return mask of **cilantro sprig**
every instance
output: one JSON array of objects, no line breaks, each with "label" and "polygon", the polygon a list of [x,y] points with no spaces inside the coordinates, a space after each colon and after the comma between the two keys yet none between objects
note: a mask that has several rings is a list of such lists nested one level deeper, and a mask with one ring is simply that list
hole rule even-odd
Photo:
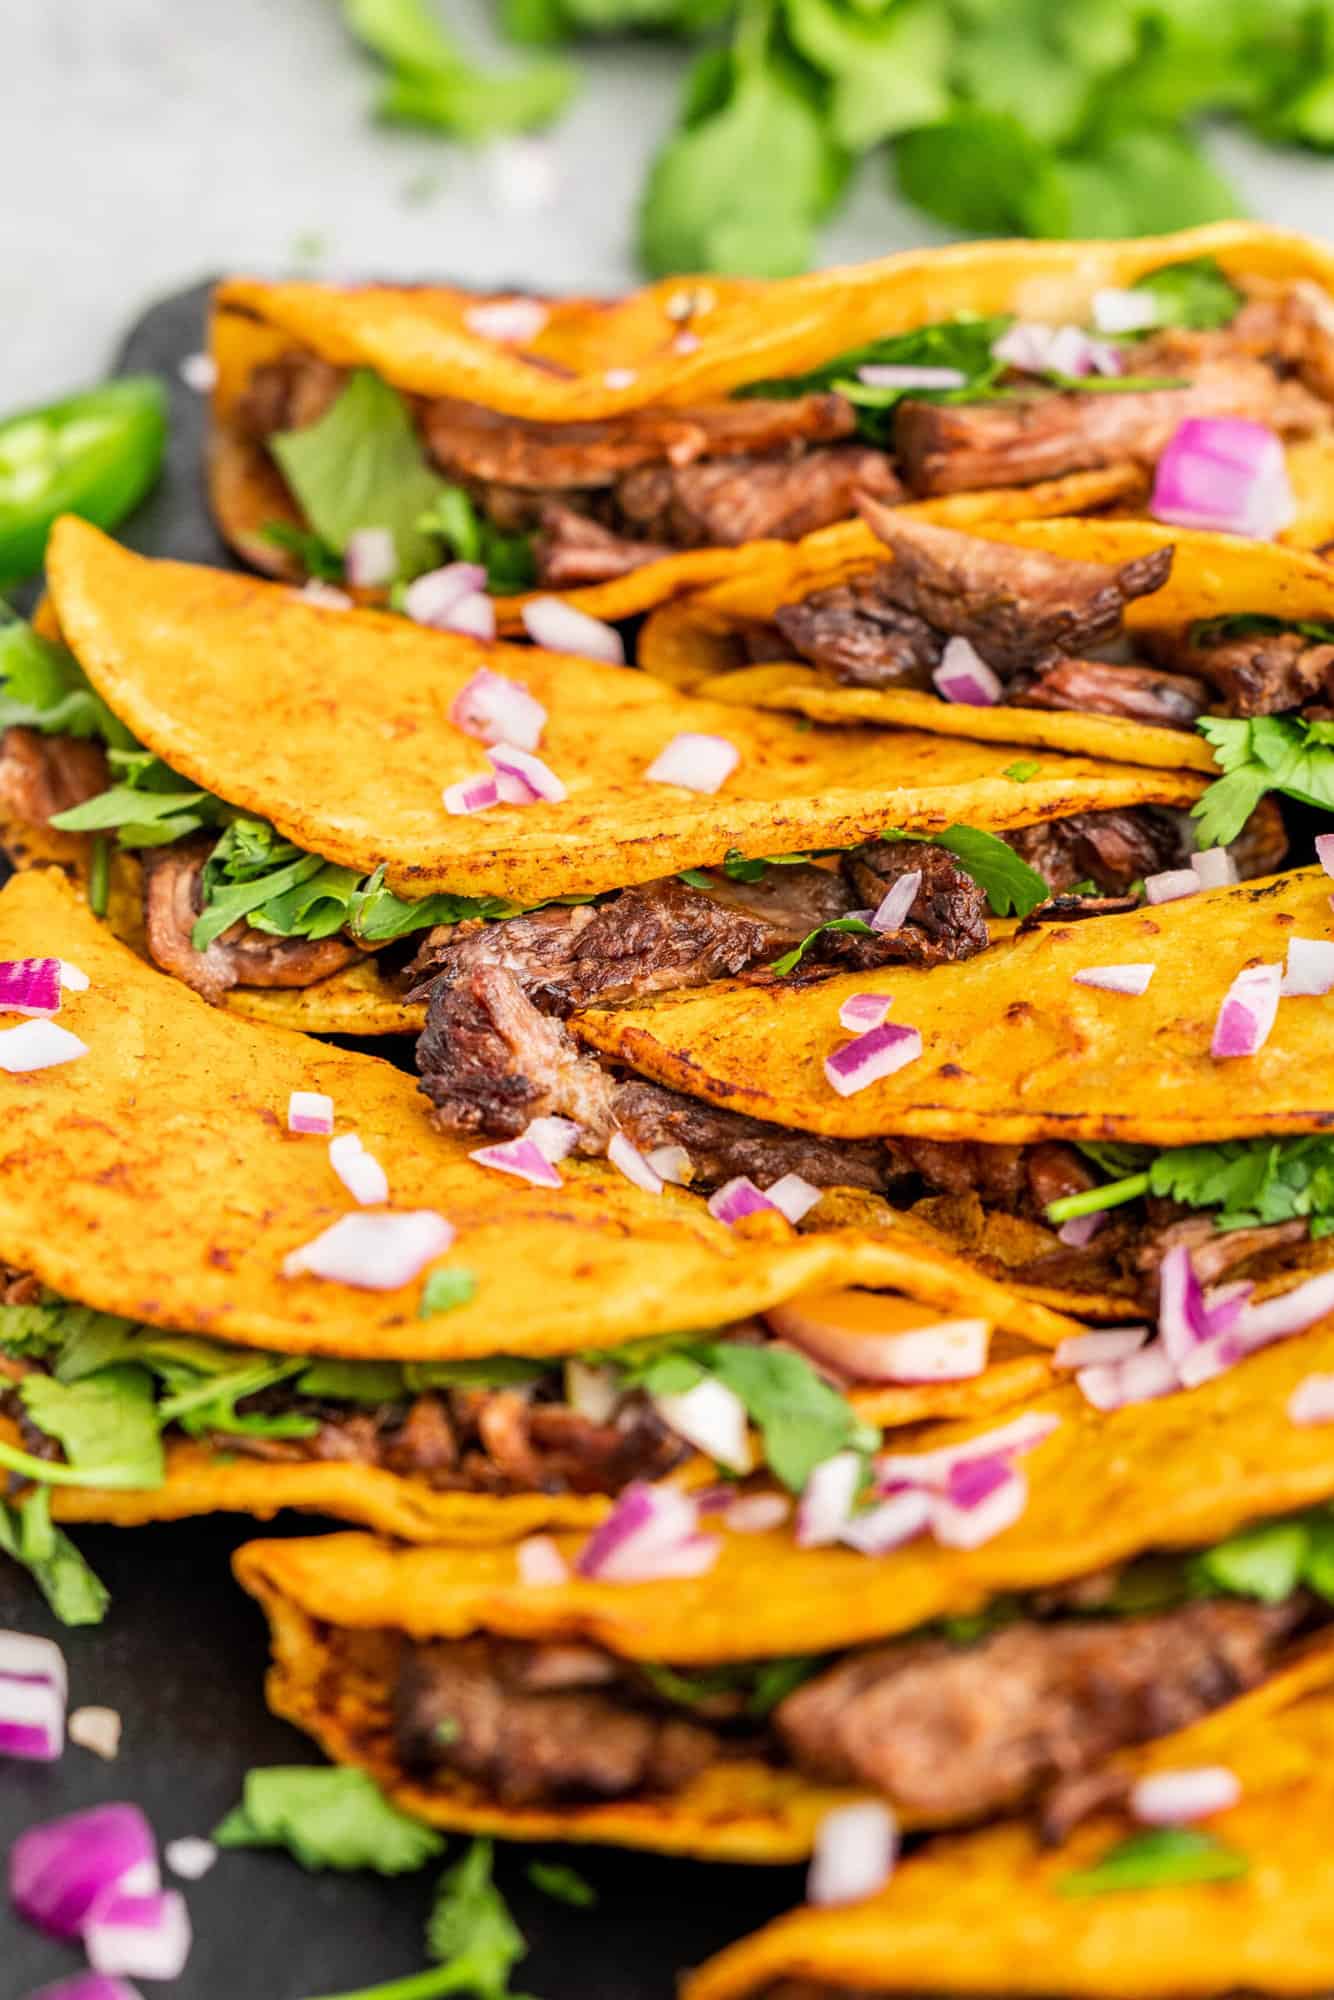
[{"label": "cilantro sprig", "polygon": [[1223,1230],[1298,1220],[1308,1221],[1313,1239],[1334,1233],[1334,1136],[1314,1134],[1287,1138],[1232,1140],[1163,1150],[1155,1154],[1147,1149],[1118,1148],[1113,1155],[1087,1144],[1081,1148],[1116,1178],[1048,1205],[1047,1217],[1054,1225],[1126,1204],[1147,1195],[1164,1197],[1196,1209],[1215,1209],[1217,1226]]},{"label": "cilantro sprig", "polygon": [[1198,844],[1203,848],[1228,844],[1235,839],[1266,792],[1278,792],[1319,810],[1334,810],[1334,721],[1271,715],[1247,719],[1203,716],[1196,725],[1210,744],[1223,775],[1212,784],[1191,809],[1198,822]]}]

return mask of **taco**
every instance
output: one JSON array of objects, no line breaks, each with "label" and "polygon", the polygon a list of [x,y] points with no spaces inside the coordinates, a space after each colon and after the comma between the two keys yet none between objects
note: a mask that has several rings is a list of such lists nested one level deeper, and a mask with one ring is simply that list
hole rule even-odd
[{"label": "taco", "polygon": [[1074,244],[982,243],[919,251],[776,283],[667,281],[617,301],[481,298],[447,287],[343,286],[233,278],[216,291],[211,348],[218,368],[209,474],[220,528],[245,560],[281,576],[345,577],[382,589],[451,558],[470,562],[513,620],[525,589],[557,590],[602,619],[643,611],[682,589],[738,573],[757,553],[850,518],[858,490],[960,526],[981,518],[1086,512],[1116,502],[1143,512],[1155,463],[1185,420],[1242,417],[1286,439],[1296,502],[1289,538],[1314,547],[1332,532],[1328,438],[1334,389],[1329,254],[1319,245],[1254,225],[1230,223],[1149,240]]},{"label": "taco", "polygon": [[1028,1826],[1011,1824],[938,1840],[905,1861],[881,1893],[852,1907],[804,1907],[725,1950],[685,1979],[681,2000],[856,2000],[856,1996],[1048,1995],[1054,1982],[1073,2000],[1219,2000],[1238,1995],[1313,1995],[1330,1991],[1334,1970],[1328,1828],[1334,1808],[1334,1702],[1325,1661],[1316,1658],[1258,1715],[1245,1701],[1126,1762],[1125,1783],[1198,1771],[1220,1773],[1237,1796],[1200,1826],[1148,1828],[1116,1800],[1061,1846],[1045,1846]]},{"label": "taco", "polygon": [[[669,1476],[697,1486],[717,1470],[690,1442],[710,1434],[659,1386],[669,1362],[729,1417],[732,1472],[773,1463],[765,1428],[780,1393],[818,1440],[877,1437],[876,1427],[1022,1396],[1051,1379],[1046,1350],[1074,1326],[1004,1290],[921,1237],[840,1229],[800,1237],[785,1220],[737,1234],[675,1190],[653,1198],[610,1167],[548,1165],[539,1185],[510,1177],[428,1130],[413,1080],[379,1061],[257,1024],[230,1021],[120,946],[58,875],[40,870],[13,878],[0,898],[0,1462],[58,1520],[128,1524],[226,1509],[267,1517],[290,1505],[362,1523],[407,1540],[484,1538],[600,1518],[627,1482]],[[807,1362],[768,1343],[765,1312],[827,1286],[882,1286],[881,1309],[912,1327],[968,1319],[977,1352],[972,1377],[884,1389],[852,1368],[835,1390]],[[336,1228],[370,1231],[343,1283],[286,1270],[290,1257]],[[64,991],[56,1020],[14,1021],[15,987],[62,963],[89,985]],[[289,1130],[293,1092],[329,1098],[341,1136],[330,1143]],[[395,1206],[358,1211],[340,1179],[352,1133],[384,1180],[360,1198]],[[395,1284],[379,1231],[424,1229],[433,1253]]]},{"label": "taco", "polygon": [[[379,1033],[421,1025],[413,954],[433,965],[440,945],[480,956],[537,951],[561,992],[571,983],[562,961],[578,955],[580,990],[607,995],[626,987],[617,965],[634,960],[631,993],[741,971],[798,945],[809,930],[881,898],[905,861],[874,839],[886,825],[928,832],[967,820],[1013,870],[1015,857],[992,834],[1058,820],[1070,835],[1110,828],[1112,887],[1186,850],[1182,813],[1202,788],[1195,775],[1062,758],[1040,780],[1016,783],[1002,749],[923,735],[828,730],[683,697],[640,674],[535,647],[492,647],[380,613],[332,610],[251,578],[134,557],[78,520],[58,524],[48,554],[50,601],[69,651],[17,625],[0,635],[6,679],[0,806],[20,857],[77,834],[102,861],[89,892],[163,968],[233,1010],[316,1031]],[[934,955],[981,949],[988,935],[976,886],[941,857],[955,903],[971,913],[929,946]],[[754,857],[851,850],[843,868],[757,870]],[[1243,837],[1249,867],[1278,865],[1276,820]],[[909,930],[877,949],[891,960],[927,947]],[[1027,895],[1044,893],[1040,878],[1020,869]],[[106,880],[113,834],[122,866]]]},{"label": "taco", "polygon": [[[235,1571],[270,1616],[274,1647],[269,1703],[337,1759],[367,1769],[402,1807],[436,1824],[520,1838],[589,1840],[749,1861],[789,1861],[806,1852],[828,1807],[856,1796],[883,1796],[910,1827],[965,1823],[1019,1810],[1062,1832],[1105,1797],[1109,1762],[1126,1747],[1183,1728],[1281,1674],[1314,1633],[1328,1631],[1334,1461],[1318,1429],[1293,1427],[1285,1406],[1307,1374],[1334,1361],[1330,1326],[1256,1356],[1192,1393],[1098,1417],[1069,1389],[1040,1400],[998,1433],[944,1428],[876,1465],[876,1483],[891,1494],[819,1521],[803,1509],[804,1547],[786,1524],[761,1534],[677,1519],[690,1505],[637,1496],[592,1538],[561,1536],[544,1553],[562,1560],[535,1583],[522,1548],[402,1550],[361,1534],[252,1544],[237,1553]],[[930,1539],[885,1519],[914,1500],[934,1527]],[[1004,1532],[994,1511],[997,1478],[1019,1489]],[[1010,1456],[1026,1446],[1027,1492]]]}]

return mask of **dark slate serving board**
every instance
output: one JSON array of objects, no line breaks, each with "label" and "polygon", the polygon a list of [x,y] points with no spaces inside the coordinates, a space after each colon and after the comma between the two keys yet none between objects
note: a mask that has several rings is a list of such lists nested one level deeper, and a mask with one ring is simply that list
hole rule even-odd
[{"label": "dark slate serving board", "polygon": [[[210,1521],[134,1532],[83,1530],[77,1539],[112,1592],[112,1608],[102,1628],[64,1634],[26,1580],[0,1557],[0,1626],[50,1634],[64,1644],[71,1671],[71,1704],[109,1704],[125,1719],[122,1752],[111,1765],[75,1747],[55,1766],[0,1764],[0,1851],[31,1822],[111,1800],[133,1800],[145,1809],[162,1839],[208,1832],[239,1796],[243,1775],[251,1765],[314,1761],[308,1741],[266,1712],[260,1691],[268,1652],[263,1619],[230,1579],[229,1553],[255,1530],[247,1523]],[[367,1875],[308,1875],[282,1854],[226,1853],[202,1883],[185,1886],[197,1938],[187,1972],[175,1986],[145,1988],[189,2000],[311,2000],[407,1975],[426,1965],[421,1936],[436,1871],[390,1881]],[[711,1867],[592,1849],[566,1855],[599,1890],[599,1908],[587,1913],[555,1905],[527,1884],[524,1865],[538,1850],[512,1848],[501,1852],[497,1874],[532,1949],[515,1986],[544,2000],[669,2000],[677,1972],[798,1900],[800,1872]],[[178,377],[180,360],[203,347],[204,288],[166,299],[135,325],[116,364],[117,372],[160,371],[171,391],[173,423],[166,475],[121,533],[127,543],[149,554],[220,564],[228,560],[207,513],[201,479],[203,403]],[[0,2000],[13,2000],[78,1968],[81,1956],[22,1926],[0,1897]],[[316,1523],[295,1521],[257,1532],[316,1532]]]}]

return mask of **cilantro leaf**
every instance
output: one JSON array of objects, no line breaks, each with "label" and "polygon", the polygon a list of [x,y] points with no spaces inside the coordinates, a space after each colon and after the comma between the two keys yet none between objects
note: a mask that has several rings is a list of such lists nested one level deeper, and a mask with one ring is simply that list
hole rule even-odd
[{"label": "cilantro leaf", "polygon": [[425,0],[343,0],[343,15],[351,32],[388,67],[389,76],[377,105],[378,115],[386,120],[422,124],[471,142],[548,123],[562,110],[573,89],[573,74],[563,62],[537,61],[509,74],[493,75],[472,64],[449,36]]},{"label": "cilantro leaf", "polygon": [[296,1383],[297,1393],[311,1398],[376,1406],[405,1400],[407,1392],[403,1369],[399,1364],[318,1359],[304,1368]]},{"label": "cilantro leaf", "polygon": [[871,925],[860,917],[849,916],[829,920],[815,927],[794,947],[774,961],[769,968],[776,976],[785,977],[799,965],[810,948],[818,938],[828,932],[872,936],[876,935]]},{"label": "cilantro leaf", "polygon": [[371,1869],[386,1875],[413,1872],[444,1850],[442,1835],[396,1809],[363,1772],[343,1767],[276,1767],[251,1769],[244,1782],[242,1803],[215,1828],[212,1838],[221,1847],[285,1847],[303,1867],[313,1871]]},{"label": "cilantro leaf", "polygon": [[1237,837],[1249,816],[1266,792],[1277,791],[1320,810],[1334,810],[1334,722],[1268,715],[1250,719],[1205,716],[1198,723],[1225,775],[1213,783],[1191,809],[1199,824],[1199,846],[1227,845]]},{"label": "cilantro leaf", "polygon": [[344,582],[344,568],[342,557],[313,531],[301,529],[288,522],[272,521],[264,524],[259,531],[262,539],[296,558],[304,572],[310,577],[338,584]]},{"label": "cilantro leaf", "polygon": [[49,1488],[37,1487],[15,1506],[0,1501],[0,1550],[29,1571],[57,1618],[68,1627],[90,1626],[101,1623],[109,1604],[109,1594],[71,1540],[51,1523]]},{"label": "cilantro leaf", "polygon": [[120,748],[135,748],[133,737],[94,690],[73,654],[65,646],[51,642],[0,604],[0,733],[10,726],[26,726],[47,734],[61,734],[83,739],[97,738]]},{"label": "cilantro leaf", "polygon": [[1215,330],[1230,324],[1244,303],[1244,295],[1233,285],[1214,258],[1206,256],[1161,267],[1137,280],[1132,288],[1150,293],[1157,311],[1157,325],[1196,330]]},{"label": "cilantro leaf", "polygon": [[879,1445],[880,1433],[860,1420],[846,1397],[826,1382],[803,1356],[774,1348],[722,1341],[701,1351],[702,1364],[739,1397],[760,1434],[765,1461],[775,1477],[793,1492],[802,1492],[817,1464],[847,1448],[869,1453]]},{"label": "cilantro leaf", "polygon": [[552,1899],[576,1908],[594,1908],[598,1901],[597,1892],[590,1883],[571,1866],[537,1860],[531,1863],[526,1871],[528,1879],[538,1890]]},{"label": "cilantro leaf", "polygon": [[1049,897],[1050,892],[1044,878],[1022,860],[1004,839],[979,829],[956,823],[937,835],[924,835],[898,829],[888,830],[881,837],[888,840],[924,840],[948,850],[985,894],[993,914],[1025,916]]},{"label": "cilantro leaf", "polygon": [[1039,773],[1041,766],[1037,760],[1023,759],[1005,768],[1002,775],[1016,782],[1022,783],[1027,782]]},{"label": "cilantro leaf", "polygon": [[475,1839],[461,1861],[444,1874],[428,1924],[427,1937],[429,1955],[443,1964],[450,1976],[450,1984],[435,1990],[468,1992],[480,2000],[504,2000],[509,1993],[509,1976],[513,1966],[526,1956],[527,1946],[493,1880],[493,1842],[489,1839]]},{"label": "cilantro leaf", "polygon": [[1232,1537],[1199,1554],[1192,1563],[1192,1574],[1201,1582],[1227,1594],[1254,1598],[1266,1604],[1279,1604],[1291,1595],[1302,1579],[1310,1547],[1309,1530],[1304,1520],[1267,1522]]},{"label": "cilantro leaf", "polygon": [[[992,394],[1005,366],[994,358],[993,345],[1012,323],[1010,315],[985,318],[962,315],[901,334],[891,335],[837,355],[832,360],[803,374],[752,382],[734,392],[741,397],[780,398],[836,390],[856,408],[859,433],[873,443],[892,444],[894,414],[905,397],[944,404],[973,402]],[[951,390],[929,391],[873,387],[860,381],[858,371],[868,365],[948,367],[965,376],[965,386]]]},{"label": "cilantro leaf", "polygon": [[1086,1896],[1191,1883],[1237,1879],[1250,1872],[1248,1858],[1213,1835],[1195,1828],[1161,1827],[1139,1832],[1121,1841],[1090,1866],[1061,1877],[1055,1886],[1065,1896]]},{"label": "cilantro leaf", "polygon": [[94,1468],[103,1474],[114,1465],[122,1476],[117,1483],[149,1488],[162,1484],[165,1470],[152,1378],[144,1369],[126,1364],[102,1369],[75,1383],[63,1383],[37,1369],[23,1377],[17,1388],[27,1416],[37,1428],[60,1443],[70,1468]]},{"label": "cilantro leaf", "polygon": [[529,588],[536,579],[535,539],[532,533],[505,534],[490,523],[480,511],[464,488],[448,483],[442,486],[432,505],[418,518],[417,527],[423,534],[438,538],[452,559],[480,564],[486,569],[488,589],[497,594],[513,594]]}]

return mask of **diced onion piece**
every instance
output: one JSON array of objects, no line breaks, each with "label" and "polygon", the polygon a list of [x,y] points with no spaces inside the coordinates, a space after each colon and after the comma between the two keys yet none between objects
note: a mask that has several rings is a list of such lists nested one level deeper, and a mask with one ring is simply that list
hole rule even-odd
[{"label": "diced onion piece", "polygon": [[898,1844],[897,1822],[889,1806],[875,1800],[838,1807],[824,1815],[817,1830],[806,1890],[807,1903],[819,1906],[836,1906],[854,1903],[877,1893],[892,1876]]},{"label": "diced onion piece", "polygon": [[1075,983],[1108,991],[1137,997],[1146,992],[1156,969],[1154,963],[1130,963],[1082,968],[1073,975]]},{"label": "diced onion piece", "polygon": [[1280,988],[1280,997],[1327,996],[1334,988],[1334,940],[1290,937],[1288,941],[1287,961]]},{"label": "diced onion piece", "polygon": [[775,1205],[748,1177],[739,1176],[725,1183],[707,1200],[707,1211],[719,1222],[732,1226],[748,1215],[765,1212],[777,1212]]},{"label": "diced onion piece", "polygon": [[532,597],[522,608],[521,615],[525,630],[534,644],[544,649],[620,666],[626,663],[625,649],[620,635],[613,626],[582,612],[558,597]]},{"label": "diced onion piece", "polygon": [[330,1163],[340,1182],[361,1206],[381,1206],[389,1201],[389,1185],[387,1176],[380,1162],[366,1150],[359,1136],[354,1133],[346,1133],[330,1140],[328,1151]]},{"label": "diced onion piece", "polygon": [[489,642],[496,637],[496,619],[494,603],[485,593],[478,591],[460,597],[443,617],[432,622],[433,628]]},{"label": "diced onion piece", "polygon": [[511,296],[484,301],[467,309],[463,317],[468,330],[482,338],[506,345],[523,345],[535,339],[545,329],[549,316],[549,309],[541,300],[523,296]]},{"label": "diced onion piece", "polygon": [[855,1033],[881,1025],[887,1018],[893,1003],[891,997],[877,994],[856,994],[843,1001],[839,1009],[839,1021],[844,1028]]},{"label": "diced onion piece", "polygon": [[9,1891],[19,1916],[56,1938],[69,1939],[79,1936],[92,1908],[131,1878],[146,1883],[156,1882],[156,1846],[152,1830],[138,1806],[112,1803],[26,1829],[14,1842],[9,1854]]},{"label": "diced onion piece", "polygon": [[1106,1221],[1106,1215],[1102,1212],[1095,1212],[1070,1219],[1057,1230],[1058,1240],[1071,1247],[1082,1248],[1096,1235]]},{"label": "diced onion piece", "polygon": [[[450,623],[452,613],[467,600],[480,595],[485,599],[487,573],[481,565],[468,562],[451,562],[422,573],[409,584],[403,594],[403,610],[413,622],[435,629],[458,629]],[[491,632],[480,636],[494,636],[494,621]]]},{"label": "diced onion piece", "polygon": [[620,366],[607,369],[604,373],[603,379],[606,387],[615,391],[631,388],[637,379],[637,370],[628,367]]},{"label": "diced onion piece", "polygon": [[88,1054],[87,1045],[69,1031],[50,1019],[32,1019],[12,1028],[0,1031],[0,1069],[11,1074],[27,1074],[66,1064]]},{"label": "diced onion piece", "polygon": [[332,1135],[334,1128],[334,1105],[332,1097],[324,1093],[304,1091],[292,1091],[289,1096],[287,1125],[289,1132],[303,1134]]},{"label": "diced onion piece", "polygon": [[1102,334],[1117,335],[1147,330],[1160,324],[1160,306],[1152,292],[1147,289],[1119,288],[1103,288],[1094,293],[1092,301],[1092,321],[1097,331]]},{"label": "diced onion piece", "polygon": [[180,1977],[189,1956],[193,1936],[184,1897],[178,1890],[167,1890],[144,1896],[117,1895],[96,1909],[84,1928],[83,1940],[92,1969],[108,1974],[166,1981]]},{"label": "diced onion piece", "polygon": [[1242,1786],[1234,1771],[1224,1766],[1203,1766],[1193,1769],[1154,1772],[1137,1779],[1131,1790],[1129,1803],[1132,1816],[1144,1824],[1163,1826],[1182,1825],[1236,1807],[1242,1796]]},{"label": "diced onion piece", "polygon": [[647,782],[671,784],[702,794],[715,794],[738,766],[741,754],[735,744],[720,736],[695,732],[683,732],[673,737],[646,770],[644,776]]},{"label": "diced onion piece", "polygon": [[892,1495],[852,1517],[844,1526],[839,1536],[841,1542],[869,1556],[882,1555],[914,1539],[929,1527],[932,1515],[932,1496],[923,1489],[908,1489]]},{"label": "diced onion piece", "polygon": [[1314,1373],[1304,1378],[1291,1393],[1287,1405],[1287,1413],[1292,1424],[1300,1426],[1313,1426],[1334,1422],[1334,1375]]},{"label": "diced onion piece", "polygon": [[952,390],[965,387],[968,379],[961,369],[942,366],[870,363],[859,367],[856,372],[859,380],[868,387],[878,388],[931,391]]},{"label": "diced onion piece", "polygon": [[785,1496],[775,1493],[751,1493],[729,1501],[723,1514],[724,1525],[733,1533],[764,1533],[773,1531],[785,1523],[791,1511],[791,1503]]},{"label": "diced onion piece", "polygon": [[522,1138],[469,1152],[469,1157],[482,1167],[514,1176],[539,1187],[557,1189],[564,1183],[555,1166],[533,1140]]},{"label": "diced onion piece", "polygon": [[1018,321],[991,345],[993,357],[1022,372],[1043,375],[1052,373],[1075,377],[1093,375],[1116,376],[1123,372],[1120,351],[1107,342],[1095,339],[1077,326]]},{"label": "diced onion piece", "polygon": [[864,1461],[856,1452],[843,1451],[818,1464],[811,1473],[798,1504],[795,1537],[799,1546],[807,1548],[831,1545],[839,1539],[852,1514],[853,1507],[864,1476]]},{"label": "diced onion piece", "polygon": [[0,1012],[47,1018],[57,1013],[61,1005],[61,961],[55,958],[0,960]]},{"label": "diced onion piece", "polygon": [[921,1057],[923,1047],[920,1032],[914,1028],[886,1022],[857,1037],[825,1059],[824,1073],[831,1087],[841,1096],[852,1095],[887,1077]]},{"label": "diced onion piece", "polygon": [[1096,1330],[1068,1338],[1059,1343],[1052,1354],[1052,1363],[1055,1368],[1071,1371],[1117,1363],[1138,1352],[1146,1343],[1150,1331],[1146,1325]]},{"label": "diced onion piece", "polygon": [[692,1177],[692,1165],[689,1155],[684,1148],[678,1145],[665,1145],[654,1149],[647,1155],[648,1164],[663,1181],[682,1186],[688,1185]]},{"label": "diced onion piece", "polygon": [[899,930],[906,920],[922,883],[922,871],[918,869],[905,872],[890,888],[870,919],[870,928],[879,933],[887,933]]},{"label": "diced onion piece", "polygon": [[354,599],[346,592],[322,578],[308,578],[294,594],[298,600],[329,610],[345,611],[354,608]]},{"label": "diced onion piece", "polygon": [[210,1840],[197,1836],[182,1836],[165,1844],[163,1852],[168,1868],[179,1878],[192,1881],[202,1879],[215,1865],[219,1855],[218,1847]]},{"label": "diced onion piece", "polygon": [[497,775],[497,784],[502,800],[511,804],[526,805],[541,801],[560,803],[568,797],[566,786],[543,761],[531,753],[505,743],[487,748],[486,754]]},{"label": "diced onion piece", "polygon": [[74,992],[88,991],[91,983],[89,976],[77,966],[68,961],[60,960],[60,984],[64,990]]},{"label": "diced onion piece", "polygon": [[701,347],[700,337],[687,328],[683,328],[674,335],[671,344],[673,351],[680,356],[693,353]]},{"label": "diced onion piece", "polygon": [[464,686],[450,708],[450,721],[461,731],[487,744],[505,743],[532,752],[539,747],[548,716],[546,708],[520,682],[483,667]]},{"label": "diced onion piece", "polygon": [[901,1484],[924,1485],[946,1493],[957,1466],[980,1457],[1016,1456],[1037,1448],[1059,1427],[1060,1419],[1052,1413],[1027,1412],[992,1430],[972,1437],[958,1444],[915,1453],[882,1452],[875,1463],[881,1490]]},{"label": "diced onion piece", "polygon": [[1190,896],[1199,892],[1203,885],[1197,872],[1192,868],[1162,871],[1144,878],[1145,899],[1150,904],[1155,905]]},{"label": "diced onion piece", "polygon": [[453,815],[468,814],[487,810],[500,804],[500,788],[494,775],[483,775],[460,781],[445,788],[441,796],[447,812]]},{"label": "diced onion piece", "polygon": [[1283,970],[1280,964],[1265,964],[1246,968],[1236,976],[1223,1001],[1212,1037],[1210,1053],[1218,1059],[1254,1056],[1264,1045],[1276,1020]]},{"label": "diced onion piece", "polygon": [[1334,1272],[1327,1271],[1310,1278],[1292,1289],[1252,1306],[1243,1303],[1243,1310],[1231,1329],[1239,1351],[1236,1358],[1276,1341],[1302,1332],[1334,1311]]},{"label": "diced onion piece", "polygon": [[28,1761],[55,1762],[62,1756],[65,1734],[65,1697],[61,1688],[50,1680],[0,1675],[0,1756]]},{"label": "diced onion piece", "polygon": [[344,551],[344,569],[347,581],[355,589],[371,589],[380,587],[392,581],[397,572],[398,560],[394,534],[386,527],[366,527],[355,531],[348,537]]},{"label": "diced onion piece", "polygon": [[716,1560],[720,1543],[698,1535],[699,1508],[693,1498],[674,1486],[634,1482],[623,1491],[610,1515],[600,1524],[581,1551],[575,1567],[582,1576],[613,1582],[649,1581],[672,1575],[700,1574]]},{"label": "diced onion piece", "polygon": [[1268,541],[1293,523],[1297,511],[1280,436],[1266,425],[1239,417],[1190,418],[1179,424],[1158,461],[1150,505],[1152,517],[1172,525],[1226,532]]},{"label": "diced onion piece", "polygon": [[823,1192],[795,1172],[784,1175],[765,1191],[766,1199],[795,1227],[821,1199]]},{"label": "diced onion piece", "polygon": [[985,1369],[992,1324],[981,1318],[942,1319],[932,1315],[930,1308],[896,1294],[850,1289],[808,1295],[769,1309],[765,1316],[772,1329],[856,1382],[905,1382],[970,1379]]},{"label": "diced onion piece", "polygon": [[1171,1359],[1160,1342],[1155,1341],[1117,1360],[1085,1366],[1077,1372],[1075,1379],[1086,1400],[1097,1410],[1108,1412],[1176,1392],[1181,1385]]},{"label": "diced onion piece", "polygon": [[456,1235],[453,1226],[436,1212],[375,1210],[348,1214],[305,1245],[287,1255],[282,1266],[284,1277],[306,1275],[367,1290],[392,1291],[411,1283],[428,1264],[448,1250]]},{"label": "diced onion piece", "polygon": [[1235,885],[1240,880],[1237,865],[1227,847],[1217,846],[1192,855],[1191,868],[1199,879],[1201,886],[1208,889]]},{"label": "diced onion piece", "polygon": [[75,1710],[69,1715],[67,1733],[70,1741],[109,1762],[118,1756],[123,1729],[123,1721],[119,1710],[103,1705],[86,1705]]},{"label": "diced onion piece", "polygon": [[1334,877],[1334,833],[1326,833],[1315,836],[1314,847],[1317,859],[1326,874]]},{"label": "diced onion piece", "polygon": [[657,1195],[662,1193],[663,1180],[646,1159],[623,1133],[617,1131],[611,1137],[607,1150],[608,1159],[628,1181],[647,1193]]},{"label": "diced onion piece", "polygon": [[569,1580],[569,1568],[556,1542],[548,1535],[534,1535],[520,1542],[517,1551],[517,1561],[520,1580],[526,1587],[535,1588],[559,1587]]},{"label": "diced onion piece", "polygon": [[979,707],[996,705],[1004,699],[1001,680],[966,638],[956,636],[949,639],[944,649],[940,663],[932,672],[932,681],[938,693],[948,702]]},{"label": "diced onion piece", "polygon": [[573,1358],[566,1361],[564,1368],[565,1392],[567,1401],[576,1412],[596,1424],[605,1424],[613,1416],[621,1399],[621,1392],[616,1371],[610,1366],[598,1367]]},{"label": "diced onion piece", "polygon": [[215,358],[209,354],[201,351],[191,353],[182,358],[178,366],[178,374],[184,385],[200,396],[208,394],[217,386],[218,368]]},{"label": "diced onion piece", "polygon": [[727,1470],[744,1475],[755,1468],[746,1408],[736,1393],[715,1377],[706,1377],[685,1392],[656,1394],[651,1399],[659,1416],[668,1427]]},{"label": "diced onion piece", "polygon": [[959,1491],[931,1497],[931,1526],[934,1539],[943,1546],[970,1549],[983,1545],[1010,1527],[1022,1516],[1028,1501],[1028,1483],[1020,1470],[1000,1459],[980,1462],[970,1469],[966,1480],[956,1481]]},{"label": "diced onion piece", "polygon": [[46,1986],[27,1996],[27,2000],[142,2000],[139,1990],[121,1979],[85,1970]]},{"label": "diced onion piece", "polygon": [[573,1121],[557,1115],[533,1118],[520,1137],[534,1144],[546,1159],[553,1164],[568,1156],[577,1145],[580,1135],[579,1127]]},{"label": "diced onion piece", "polygon": [[65,1657],[57,1642],[34,1635],[12,1631],[0,1631],[0,1674],[11,1679],[51,1683],[63,1696],[67,1693],[68,1679]]}]

